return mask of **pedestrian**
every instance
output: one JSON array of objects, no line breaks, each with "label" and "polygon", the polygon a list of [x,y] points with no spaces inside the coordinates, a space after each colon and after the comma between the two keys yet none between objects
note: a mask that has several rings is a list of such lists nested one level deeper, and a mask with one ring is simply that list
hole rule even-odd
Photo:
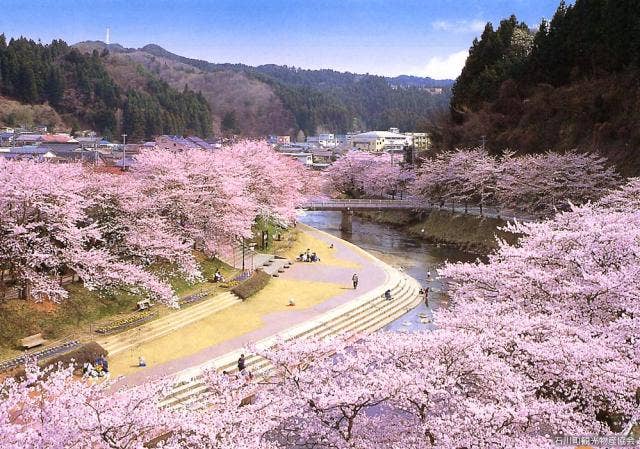
[{"label": "pedestrian", "polygon": [[429,304],[429,300],[428,297],[429,291],[429,287],[425,287],[424,292],[424,298],[425,304],[428,308]]},{"label": "pedestrian", "polygon": [[392,298],[391,291],[392,290],[388,289],[384,292],[384,295],[385,299],[390,301]]},{"label": "pedestrian", "polygon": [[138,366],[141,367],[146,367],[146,362],[143,356],[141,356],[139,357]]},{"label": "pedestrian", "polygon": [[243,354],[241,354],[240,358],[239,358],[237,363],[238,371],[242,373],[244,371],[245,367],[245,355]]},{"label": "pedestrian", "polygon": [[354,273],[352,277],[353,286],[354,290],[357,288],[358,284],[358,277],[356,273]]}]

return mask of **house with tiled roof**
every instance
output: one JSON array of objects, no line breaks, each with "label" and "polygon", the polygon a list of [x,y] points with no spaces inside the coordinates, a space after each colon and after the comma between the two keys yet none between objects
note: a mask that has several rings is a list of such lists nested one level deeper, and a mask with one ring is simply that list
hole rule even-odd
[{"label": "house with tiled roof", "polygon": [[43,141],[43,134],[27,133],[21,133],[15,139],[15,146],[24,146],[33,145],[39,143]]},{"label": "house with tiled roof", "polygon": [[57,134],[46,134],[42,135],[42,142],[49,143],[79,143],[73,137],[68,134],[64,133],[59,133]]},{"label": "house with tiled roof", "polygon": [[21,147],[3,148],[0,152],[0,156],[6,159],[29,160],[36,160],[40,161],[49,160],[56,160],[56,155],[49,148],[33,145],[19,146]]}]

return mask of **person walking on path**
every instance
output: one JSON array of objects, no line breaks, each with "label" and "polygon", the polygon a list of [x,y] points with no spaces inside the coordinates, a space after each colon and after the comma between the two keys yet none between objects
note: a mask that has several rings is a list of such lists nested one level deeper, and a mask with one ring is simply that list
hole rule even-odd
[{"label": "person walking on path", "polygon": [[357,288],[358,282],[358,277],[356,273],[354,273],[352,277],[353,286],[354,290]]},{"label": "person walking on path", "polygon": [[237,364],[238,370],[241,374],[245,369],[245,355],[243,354],[241,354],[240,359],[239,357]]},{"label": "person walking on path", "polygon": [[429,301],[428,294],[429,296],[430,285],[432,281],[431,276],[431,271],[427,268],[426,275],[426,284],[427,284],[424,289],[424,301],[426,306],[429,307]]}]

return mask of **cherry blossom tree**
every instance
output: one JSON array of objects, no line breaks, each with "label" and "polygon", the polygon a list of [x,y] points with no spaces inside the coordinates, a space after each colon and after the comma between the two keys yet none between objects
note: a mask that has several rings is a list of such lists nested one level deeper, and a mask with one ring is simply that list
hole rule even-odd
[{"label": "cherry blossom tree", "polygon": [[523,236],[516,247],[503,242],[487,263],[449,265],[440,273],[450,279],[454,309],[440,314],[436,324],[447,329],[454,329],[487,341],[486,351],[498,355],[533,381],[538,395],[561,404],[571,404],[579,422],[592,433],[624,429],[638,412],[637,391],[640,380],[640,341],[636,335],[640,326],[638,305],[640,265],[640,214],[637,210],[619,211],[600,205],[590,204],[557,214],[551,221],[510,224],[507,229]]},{"label": "cherry blossom tree", "polygon": [[513,210],[520,210],[538,216],[549,216],[556,210],[569,210],[570,204],[580,204],[599,199],[610,189],[619,184],[619,177],[614,168],[607,166],[606,159],[595,154],[571,151],[563,154],[550,152],[544,154],[517,156],[513,153],[506,153],[501,162],[497,184],[498,198],[501,206]]},{"label": "cherry blossom tree", "polygon": [[0,264],[2,268],[1,283],[5,290],[11,283],[21,286],[25,298],[60,300],[66,297],[68,293],[61,285],[60,276],[69,272],[79,275],[89,289],[102,288],[127,287],[140,294],[148,294],[167,303],[173,303],[174,296],[170,288],[156,277],[144,271],[138,266],[120,258],[104,245],[100,227],[91,219],[89,212],[94,204],[93,199],[84,194],[86,183],[85,170],[80,164],[54,164],[25,161],[2,161],[0,163],[0,178],[5,186],[5,193],[0,200]]},{"label": "cherry blossom tree", "polygon": [[262,218],[274,220],[284,225],[291,223],[295,218],[296,213],[295,209],[302,201],[305,194],[312,190],[307,187],[309,183],[305,182],[309,177],[308,171],[299,162],[281,154],[274,150],[264,141],[241,141],[223,149],[215,154],[215,158],[223,158],[236,161],[242,166],[242,170],[247,176],[247,182],[245,196],[251,199],[257,208],[256,215]]},{"label": "cherry blossom tree", "polygon": [[411,181],[413,177],[411,171],[402,168],[399,161],[388,153],[381,154],[359,151],[351,151],[336,161],[326,170],[330,185],[335,192],[348,195],[352,197],[383,197],[387,194],[395,195],[401,189],[405,188]]},{"label": "cherry blossom tree", "polygon": [[427,202],[446,202],[466,204],[477,204],[481,207],[495,203],[497,161],[482,149],[473,149],[471,150],[457,150],[453,152],[439,154],[434,158],[423,163],[416,175],[416,180],[412,187],[413,194]]},{"label": "cherry blossom tree", "polygon": [[177,449],[269,448],[268,444],[260,440],[265,428],[259,420],[249,425],[248,417],[261,417],[260,411],[253,406],[239,407],[238,389],[217,380],[219,387],[215,403],[199,410],[171,410],[161,406],[170,384],[166,381],[150,382],[128,389],[117,388],[114,382],[73,378],[73,367],[43,371],[33,365],[27,365],[27,379],[17,381],[11,378],[0,384],[0,429],[1,447],[8,449],[21,449],[29,447],[48,449],[67,448],[116,449],[136,449],[146,447],[150,443],[162,448]]},{"label": "cherry blossom tree", "polygon": [[22,288],[25,297],[58,300],[68,296],[60,281],[62,275],[72,273],[80,276],[86,287],[93,289],[126,289],[136,294],[145,294],[174,306],[175,297],[169,285],[149,268],[158,262],[166,262],[189,281],[202,276],[192,251],[197,245],[212,256],[241,238],[250,237],[256,218],[268,218],[285,225],[295,217],[295,209],[306,193],[304,169],[297,162],[278,154],[263,143],[241,142],[229,148],[215,152],[196,150],[170,151],[149,148],[138,155],[131,172],[115,175],[95,172],[79,164],[56,164],[1,160],[0,178],[7,187],[0,201],[0,288],[4,291],[16,284]]}]

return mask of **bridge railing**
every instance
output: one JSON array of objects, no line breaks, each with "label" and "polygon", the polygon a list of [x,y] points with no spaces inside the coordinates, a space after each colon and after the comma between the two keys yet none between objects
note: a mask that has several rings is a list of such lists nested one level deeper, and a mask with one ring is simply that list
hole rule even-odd
[{"label": "bridge railing", "polygon": [[532,221],[534,218],[522,213],[514,211],[504,210],[494,206],[485,207],[481,208],[476,205],[467,205],[459,203],[420,200],[411,197],[400,200],[388,199],[341,199],[313,200],[299,206],[304,209],[327,210],[380,208],[397,209],[414,209],[418,210],[431,209],[435,209],[446,210],[461,214],[479,216],[509,220],[516,219],[520,221]]},{"label": "bridge railing", "polygon": [[409,200],[377,199],[346,199],[342,200],[334,200],[310,201],[301,205],[302,208],[331,207],[348,207],[369,206],[392,207],[411,206],[418,205],[416,202]]}]

